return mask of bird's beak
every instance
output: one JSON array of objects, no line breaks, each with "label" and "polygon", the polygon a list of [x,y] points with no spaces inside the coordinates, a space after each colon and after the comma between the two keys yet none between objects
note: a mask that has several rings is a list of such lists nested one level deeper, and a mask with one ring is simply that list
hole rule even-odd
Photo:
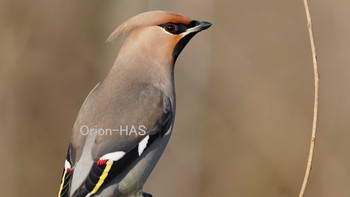
[{"label": "bird's beak", "polygon": [[195,26],[188,29],[187,29],[186,33],[188,34],[189,33],[196,33],[209,28],[212,24],[212,23],[204,21],[200,22],[201,21],[195,21]]},{"label": "bird's beak", "polygon": [[212,23],[204,21],[203,22],[199,22],[198,27],[200,30],[204,30],[207,29],[212,26]]}]

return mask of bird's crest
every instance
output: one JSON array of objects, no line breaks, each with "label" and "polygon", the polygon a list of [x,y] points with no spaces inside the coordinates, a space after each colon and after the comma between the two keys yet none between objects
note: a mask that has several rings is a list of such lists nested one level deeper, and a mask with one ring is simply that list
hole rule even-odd
[{"label": "bird's crest", "polygon": [[149,12],[145,12],[135,16],[129,19],[122,24],[107,38],[106,42],[110,42],[122,35],[127,34],[134,29],[138,28],[139,27],[146,26],[159,25],[168,22],[187,24],[191,23],[191,19],[171,12],[165,11],[151,11]]}]

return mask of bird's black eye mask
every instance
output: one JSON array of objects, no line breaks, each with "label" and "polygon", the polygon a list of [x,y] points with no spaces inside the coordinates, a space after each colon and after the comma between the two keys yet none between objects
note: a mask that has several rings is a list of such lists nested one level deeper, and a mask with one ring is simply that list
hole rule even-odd
[{"label": "bird's black eye mask", "polygon": [[[187,24],[187,25],[179,23],[175,23],[169,22],[164,24],[158,25],[163,28],[168,32],[172,34],[177,35],[187,31],[187,30],[196,26],[200,24],[200,22],[194,20]],[[199,32],[197,31],[196,31],[188,34],[179,40],[179,41],[176,45],[173,51],[173,59],[174,63],[175,63],[178,56],[186,45],[195,34]]]},{"label": "bird's black eye mask", "polygon": [[168,32],[172,34],[180,34],[184,32],[188,29],[193,27],[197,25],[197,21],[192,21],[187,25],[179,23],[175,23],[169,22],[164,24],[158,25],[163,28]]}]

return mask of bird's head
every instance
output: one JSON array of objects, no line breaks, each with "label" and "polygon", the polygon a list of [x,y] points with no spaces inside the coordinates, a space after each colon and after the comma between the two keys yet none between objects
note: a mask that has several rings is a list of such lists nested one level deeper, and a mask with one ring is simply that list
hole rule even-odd
[{"label": "bird's head", "polygon": [[126,40],[120,52],[121,53],[126,52],[133,53],[136,55],[141,55],[152,60],[160,61],[156,63],[175,63],[178,56],[183,49],[193,36],[197,34],[197,33],[210,27],[212,23],[206,22],[202,22],[185,17],[175,13],[164,11],[150,11],[138,15],[131,18],[118,27],[109,37],[106,42],[109,42],[121,35],[126,33],[127,37]]}]

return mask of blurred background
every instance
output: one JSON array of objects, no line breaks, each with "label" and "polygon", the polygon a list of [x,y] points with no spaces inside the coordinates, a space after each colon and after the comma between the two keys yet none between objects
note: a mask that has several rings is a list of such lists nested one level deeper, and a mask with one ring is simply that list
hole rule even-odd
[{"label": "blurred background", "polygon": [[[0,175],[1,196],[20,197],[56,196],[68,143],[73,125],[81,104],[89,92],[108,72],[123,40],[105,44],[104,40],[117,26],[130,17],[145,11],[161,9],[177,12],[195,19],[211,21],[214,25],[208,30],[197,35],[182,52],[176,64],[177,114],[173,135],[166,150],[145,186],[145,191],[151,192],[156,197],[228,197],[232,196],[247,197],[297,197],[303,179],[308,152],[312,119],[313,99],[313,72],[303,1],[259,0],[195,0],[191,1],[179,0],[101,0],[97,1],[37,0],[0,0]],[[350,58],[349,53],[350,39],[349,10],[350,2],[343,0],[310,0],[321,80],[319,119],[317,139],[313,169],[305,197],[349,197],[350,161],[349,152],[350,128],[349,124],[350,110]]]}]

